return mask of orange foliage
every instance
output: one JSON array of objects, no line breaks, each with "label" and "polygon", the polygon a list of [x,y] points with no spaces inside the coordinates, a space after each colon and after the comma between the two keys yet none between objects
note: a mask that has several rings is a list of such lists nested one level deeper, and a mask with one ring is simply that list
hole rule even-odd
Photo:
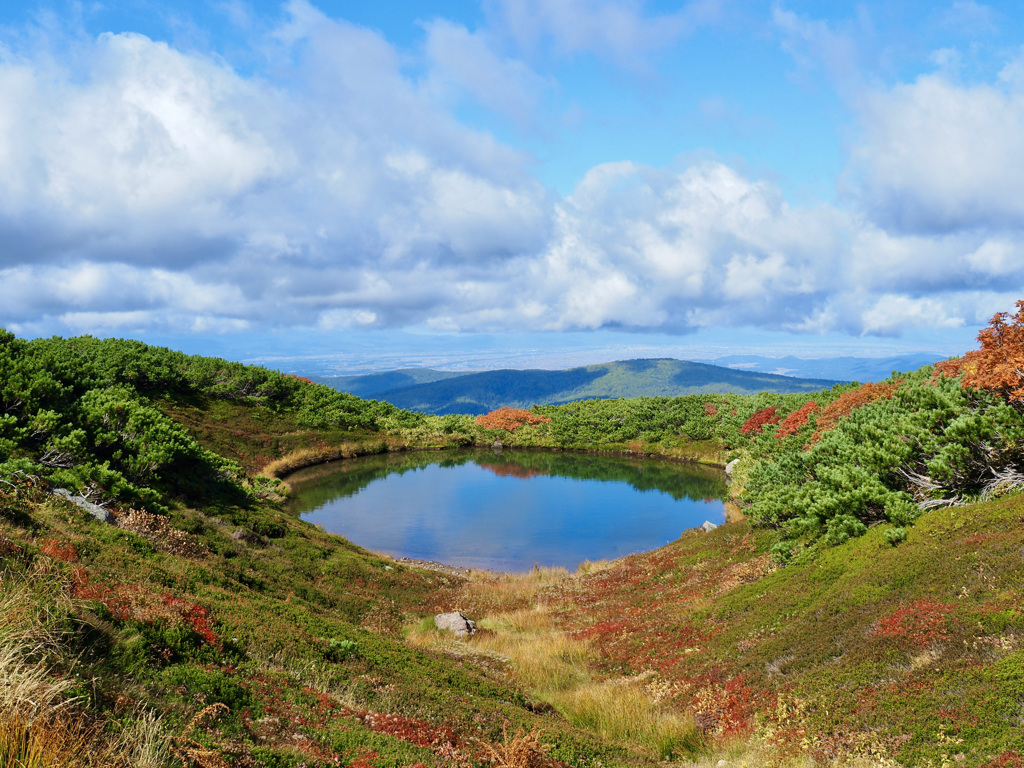
[{"label": "orange foliage", "polygon": [[704,405],[705,414],[708,416],[714,416],[718,415],[718,410],[714,403],[710,402],[706,402]]},{"label": "orange foliage", "polygon": [[1024,299],[1016,302],[1017,312],[1014,316],[1004,312],[994,315],[988,327],[980,331],[977,338],[982,348],[966,353],[963,357],[935,364],[936,371],[949,377],[961,376],[962,385],[995,392],[1010,401],[1024,402]]},{"label": "orange foliage", "polygon": [[795,434],[808,423],[810,415],[819,409],[817,405],[813,400],[810,400],[783,420],[776,431],[775,435],[778,440]]},{"label": "orange foliage", "polygon": [[836,426],[840,419],[847,417],[854,409],[864,406],[881,399],[891,399],[896,391],[899,381],[889,384],[866,383],[857,389],[843,394],[823,409],[816,422],[817,430],[811,440],[811,444],[818,442],[823,434]]},{"label": "orange foliage", "polygon": [[476,424],[486,429],[502,429],[511,432],[523,425],[535,426],[544,423],[550,422],[551,418],[536,414],[528,410],[503,407],[476,418]]}]

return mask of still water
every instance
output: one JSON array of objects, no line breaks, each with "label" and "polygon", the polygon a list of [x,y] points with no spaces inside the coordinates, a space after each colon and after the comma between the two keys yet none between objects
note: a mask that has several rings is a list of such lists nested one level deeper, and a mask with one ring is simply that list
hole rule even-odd
[{"label": "still water", "polygon": [[465,567],[515,572],[528,570],[536,564],[565,566],[571,570],[581,561],[614,558],[658,547],[707,520],[719,525],[724,519],[725,474],[719,470],[664,461],[550,452],[477,450],[439,453],[415,453],[362,458],[305,470],[288,478],[295,492],[291,506],[303,518],[366,548],[400,557],[437,561]]}]

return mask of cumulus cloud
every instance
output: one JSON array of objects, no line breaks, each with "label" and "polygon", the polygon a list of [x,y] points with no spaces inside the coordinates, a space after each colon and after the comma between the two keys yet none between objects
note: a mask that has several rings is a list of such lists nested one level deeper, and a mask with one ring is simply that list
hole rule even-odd
[{"label": "cumulus cloud", "polygon": [[1007,69],[1007,79],[993,84],[960,85],[936,74],[922,75],[916,81],[865,94],[860,118],[864,129],[852,151],[846,182],[860,205],[887,227],[913,232],[947,232],[970,227],[1020,227],[1024,222],[1024,84]]},{"label": "cumulus cloud", "polygon": [[[149,267],[149,284],[165,284],[168,271],[186,273],[193,282],[167,301],[187,308],[201,285],[235,285],[243,298],[217,307],[257,319],[269,316],[300,323],[311,306],[335,294],[363,298],[378,281],[423,274],[432,265],[463,264],[468,269],[486,269],[521,252],[538,250],[546,240],[551,212],[547,192],[524,172],[525,157],[484,133],[463,127],[402,74],[398,52],[377,33],[329,18],[301,0],[289,4],[287,22],[264,44],[280,82],[238,75],[223,60],[180,51],[137,34],[105,34],[94,40],[74,40],[77,56],[63,65],[38,47],[9,53],[0,60],[0,238],[9,245],[0,252],[0,266],[10,282],[30,271],[36,284],[62,279],[43,265],[114,266],[103,277],[108,303],[150,294],[138,290],[139,270]],[[56,311],[55,302],[76,308],[83,300],[56,290],[43,306],[5,301],[5,322],[22,322],[33,312]]]},{"label": "cumulus cloud", "polygon": [[[428,24],[422,81],[405,74],[401,54],[379,33],[328,17],[303,0],[291,1],[283,23],[254,45],[267,59],[259,73],[242,75],[223,60],[127,33],[72,40],[73,56],[51,55],[61,41],[33,42],[0,53],[0,323],[22,333],[167,331],[225,332],[251,328],[354,329],[419,326],[441,331],[556,331],[616,328],[681,332],[713,326],[893,335],[905,326],[951,326],[987,319],[994,306],[1010,308],[1003,287],[1024,280],[1015,158],[1020,156],[1016,75],[1010,66],[997,86],[958,86],[935,76],[875,94],[850,171],[861,202],[853,207],[789,205],[779,187],[714,161],[658,169],[627,161],[593,167],[562,200],[531,178],[528,156],[456,120],[447,88],[456,88],[515,120],[528,118],[547,84],[517,60],[495,54],[484,34],[440,20]],[[537,34],[562,36],[567,51],[611,43],[593,23],[632,13],[621,52],[656,46],[638,4],[578,2],[564,5],[564,13],[599,9],[591,27],[571,33],[555,6],[534,0],[544,26]],[[985,149],[969,162],[943,143],[929,117],[936,108],[960,137],[976,131],[1012,158],[1000,164]],[[975,109],[995,110],[995,128],[971,117]],[[968,183],[946,183],[952,168]],[[688,6],[686,13],[711,12],[706,4]]]}]

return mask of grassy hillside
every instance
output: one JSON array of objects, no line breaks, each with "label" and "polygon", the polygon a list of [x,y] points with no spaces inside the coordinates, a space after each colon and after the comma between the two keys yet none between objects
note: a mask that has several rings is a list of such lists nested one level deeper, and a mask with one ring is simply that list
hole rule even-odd
[{"label": "grassy hillside", "polygon": [[[696,531],[654,552],[636,555],[537,587],[498,592],[488,583],[466,585],[463,604],[497,633],[468,645],[466,653],[502,653],[519,660],[520,677],[577,723],[591,723],[611,734],[630,728],[603,712],[608,699],[645,695],[651,700],[681,705],[693,716],[708,744],[700,765],[759,766],[791,765],[1018,766],[1024,753],[1024,646],[1020,643],[1024,626],[1024,565],[1018,556],[1024,543],[1024,509],[1020,497],[936,512],[923,517],[900,548],[891,547],[880,530],[781,569],[771,555],[772,532],[733,522],[706,534]],[[550,666],[577,653],[593,664],[585,678],[551,674]],[[561,633],[574,645],[552,648],[551,633]],[[422,637],[425,648],[438,639]]]},{"label": "grassy hillside", "polygon": [[[1024,337],[1023,306],[1013,325],[995,323],[978,354],[875,384],[792,394],[722,395],[579,401],[490,420],[410,413],[278,373],[121,341],[51,339],[28,342],[0,335],[0,766],[388,766],[635,766],[696,761],[703,765],[957,765],[1002,768],[1024,764],[1024,623],[1021,558],[1024,515]],[[520,577],[410,569],[300,521],[283,504],[289,490],[274,476],[322,459],[491,442],[512,445],[698,457],[717,463],[735,457],[732,491],[747,517],[704,534],[689,532],[666,548],[611,563],[586,564],[579,574],[539,571]],[[487,630],[465,641],[432,628],[435,611],[463,609]],[[104,505],[110,522],[52,491],[59,486]],[[559,454],[536,453],[539,470],[559,471]]]},{"label": "grassy hillside", "polygon": [[[763,391],[784,393],[809,392],[832,386],[835,382],[824,380],[801,380],[772,374],[754,373],[698,363],[668,359],[622,361],[558,371],[538,370],[498,370],[451,376],[423,383],[390,387],[393,373],[352,378],[348,380],[321,379],[342,391],[365,393],[401,408],[433,414],[483,414],[500,407],[528,408],[536,404],[557,404],[592,398],[674,397],[698,394],[721,393],[751,394]],[[395,372],[403,377],[407,372]]]}]

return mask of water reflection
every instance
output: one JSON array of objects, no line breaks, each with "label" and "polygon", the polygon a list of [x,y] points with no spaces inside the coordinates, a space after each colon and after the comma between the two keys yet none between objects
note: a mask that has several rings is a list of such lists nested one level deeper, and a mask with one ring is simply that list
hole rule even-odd
[{"label": "water reflection", "polygon": [[724,474],[718,470],[663,461],[548,452],[478,450],[453,453],[416,453],[363,458],[308,470],[290,477],[295,493],[292,508],[304,518],[369,549],[407,557],[506,571],[526,571],[535,564],[573,566],[586,559],[612,558],[660,546],[703,521],[723,522]]}]

